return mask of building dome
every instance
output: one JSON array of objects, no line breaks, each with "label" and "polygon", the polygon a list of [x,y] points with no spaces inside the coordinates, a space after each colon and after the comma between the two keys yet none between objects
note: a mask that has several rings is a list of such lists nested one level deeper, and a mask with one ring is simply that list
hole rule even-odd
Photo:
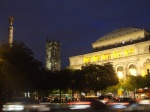
[{"label": "building dome", "polygon": [[97,42],[101,41],[106,40],[117,37],[127,34],[128,34],[142,30],[144,29],[140,29],[135,27],[129,27],[127,28],[123,28],[115,30],[99,38],[96,42]]},{"label": "building dome", "polygon": [[137,41],[145,39],[146,37],[150,35],[150,32],[146,31],[146,30],[134,27],[126,27],[128,28],[123,28],[115,30],[101,37],[96,41],[93,43],[92,44],[93,50],[95,51],[96,49],[96,51],[101,48],[103,47],[103,48],[115,46],[116,47],[121,46],[126,44],[127,45],[137,42]]}]

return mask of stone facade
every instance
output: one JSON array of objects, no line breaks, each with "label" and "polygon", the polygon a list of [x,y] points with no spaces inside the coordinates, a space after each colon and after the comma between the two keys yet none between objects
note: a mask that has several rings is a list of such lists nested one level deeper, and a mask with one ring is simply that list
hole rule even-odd
[{"label": "stone facade", "polygon": [[54,71],[56,70],[60,70],[61,69],[61,65],[60,52],[60,46],[61,46],[60,42],[51,41],[47,39],[46,44],[46,67],[45,65],[46,69]]},{"label": "stone facade", "polygon": [[112,63],[117,74],[122,76],[125,77],[128,75],[135,75],[135,76],[139,75],[143,75],[150,74],[150,32],[146,31],[146,30],[133,27],[128,27],[130,28],[124,28],[116,30],[110,33],[105,35],[97,40],[96,42],[92,43],[93,51],[90,53],[85,54],[76,56],[73,56],[69,58],[70,62],[70,66],[68,67],[75,69],[81,69],[82,66],[88,64],[100,64],[100,65],[108,62]]}]

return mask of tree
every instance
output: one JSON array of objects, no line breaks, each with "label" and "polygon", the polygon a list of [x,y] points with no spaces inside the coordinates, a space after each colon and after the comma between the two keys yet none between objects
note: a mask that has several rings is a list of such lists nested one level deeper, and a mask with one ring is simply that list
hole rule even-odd
[{"label": "tree", "polygon": [[69,89],[70,87],[71,82],[71,78],[72,70],[71,70],[67,68],[65,69],[63,69],[59,71],[54,71],[54,79],[51,79],[54,81],[52,81],[54,86],[56,90],[59,90],[60,98],[61,100],[61,95],[62,91],[65,91]]},{"label": "tree", "polygon": [[31,49],[27,48],[24,43],[16,42],[14,42],[11,48],[8,44],[3,43],[0,47],[0,59],[1,57],[0,65],[1,77],[4,77],[2,78],[1,79],[1,85],[0,85],[3,90],[8,90],[4,92],[6,93],[4,94],[18,95],[26,91],[33,91],[36,87],[39,80],[39,78],[42,68],[43,70],[42,63],[34,59],[33,55],[34,55]]},{"label": "tree", "polygon": [[73,70],[72,80],[71,78],[72,82],[71,80],[71,87],[72,91],[77,91],[81,92],[84,88],[85,87],[83,81],[84,83],[85,76],[82,71],[83,70]]},{"label": "tree", "polygon": [[122,87],[126,90],[133,91],[137,88],[140,88],[142,86],[142,82],[143,78],[142,76],[135,76],[129,75],[125,80],[123,84],[122,83]]},{"label": "tree", "polygon": [[[143,77],[143,79],[144,80],[142,84],[143,84],[142,87],[150,87],[150,74],[146,75],[145,77]],[[144,84],[143,83],[144,83]]]},{"label": "tree", "polygon": [[83,65],[81,70],[84,72],[85,78],[85,82],[84,80],[85,86],[85,90],[86,88],[89,92],[89,90],[93,90],[95,93],[100,90],[103,90],[110,86],[115,85],[118,83],[118,79],[112,65],[109,63],[102,65],[91,64],[84,66]]}]

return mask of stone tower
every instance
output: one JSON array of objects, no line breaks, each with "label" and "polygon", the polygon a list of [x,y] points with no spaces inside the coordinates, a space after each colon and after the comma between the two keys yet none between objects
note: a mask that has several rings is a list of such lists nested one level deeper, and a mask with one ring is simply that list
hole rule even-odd
[{"label": "stone tower", "polygon": [[8,28],[8,43],[11,47],[12,46],[13,40],[13,32],[14,30],[12,25],[13,23],[14,18],[13,17],[9,17],[9,20],[8,18],[10,26]]},{"label": "stone tower", "polygon": [[61,64],[60,53],[60,49],[61,43],[60,42],[50,41],[48,38],[46,41],[46,69],[54,71],[56,70],[60,70],[61,68]]}]

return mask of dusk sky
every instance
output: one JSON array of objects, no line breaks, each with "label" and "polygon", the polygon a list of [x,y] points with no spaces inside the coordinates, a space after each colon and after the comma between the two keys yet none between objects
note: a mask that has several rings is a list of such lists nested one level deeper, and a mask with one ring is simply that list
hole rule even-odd
[{"label": "dusk sky", "polygon": [[0,0],[0,41],[4,41],[7,42],[8,28],[9,24],[8,19],[10,16],[14,16],[14,21],[13,25],[14,29],[14,41],[24,42],[26,46],[32,50],[34,54],[34,57],[45,65],[45,48],[46,38],[48,37],[50,40],[59,41],[61,42],[61,62],[62,68],[69,66],[69,57],[87,53],[92,51],[92,46],[91,44],[106,34],[111,32],[117,29],[135,26],[136,27],[150,31],[150,0]]}]

